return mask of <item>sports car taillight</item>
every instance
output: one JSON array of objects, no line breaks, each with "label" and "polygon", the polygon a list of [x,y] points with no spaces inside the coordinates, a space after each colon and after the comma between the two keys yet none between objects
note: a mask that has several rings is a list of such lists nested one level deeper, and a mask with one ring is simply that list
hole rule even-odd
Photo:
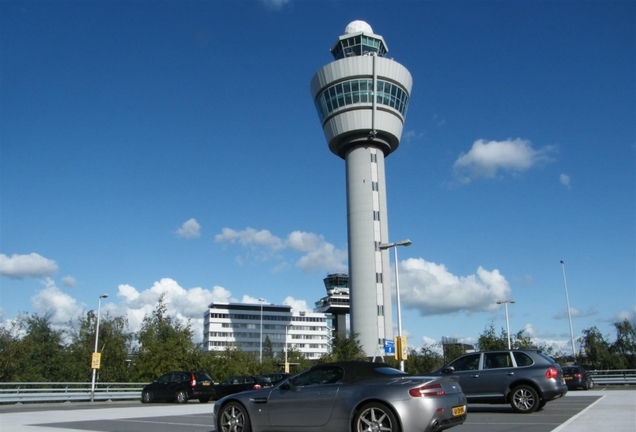
[{"label": "sports car taillight", "polygon": [[557,378],[558,376],[558,370],[554,367],[549,367],[545,374],[546,379],[547,378]]},{"label": "sports car taillight", "polygon": [[414,388],[409,390],[409,394],[413,397],[423,397],[438,396],[442,396],[446,394],[441,384],[437,383],[437,384],[426,385],[421,387]]}]

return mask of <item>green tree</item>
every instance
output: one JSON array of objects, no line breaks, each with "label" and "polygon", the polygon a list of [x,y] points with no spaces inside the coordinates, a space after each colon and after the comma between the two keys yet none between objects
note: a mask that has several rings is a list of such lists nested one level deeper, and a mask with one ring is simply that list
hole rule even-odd
[{"label": "green tree", "polygon": [[215,382],[221,382],[231,376],[238,375],[255,375],[260,373],[261,366],[258,361],[252,353],[246,352],[233,347],[229,347],[221,352],[217,352],[205,353],[205,364],[201,369],[209,373]]},{"label": "green tree", "polygon": [[442,345],[443,357],[442,359],[444,363],[448,363],[466,352],[465,345],[458,343],[446,343]]},{"label": "green tree", "polygon": [[331,342],[331,352],[328,354],[321,357],[319,361],[321,363],[355,360],[366,360],[367,358],[365,353],[360,343],[357,338],[358,334],[354,334],[344,337],[337,332]]},{"label": "green tree", "polygon": [[[128,362],[133,334],[128,331],[128,325],[126,317],[112,317],[108,315],[100,317],[99,336],[98,340],[99,344],[98,350],[101,354],[100,368],[98,374],[99,381],[112,382],[124,382],[129,380]],[[68,363],[73,366],[69,373],[69,380],[76,381],[83,381],[92,378],[91,359],[95,348],[94,344],[96,325],[96,315],[93,311],[89,311],[83,316],[79,317],[77,323],[69,322],[72,343],[67,347],[68,355]]]},{"label": "green tree", "polygon": [[524,330],[521,330],[511,337],[511,344],[512,348],[517,349],[537,349],[539,348],[532,340],[529,336],[524,335]]},{"label": "green tree", "polygon": [[63,340],[65,336],[65,331],[53,329],[50,320],[50,315],[41,316],[25,314],[21,318],[21,331],[26,335],[18,342],[16,362],[14,363],[17,368],[13,379],[20,381],[47,381],[51,382],[62,381],[66,379],[66,366]]},{"label": "green tree", "polygon": [[[312,361],[306,358],[303,353],[298,350],[295,346],[292,345],[287,348],[287,361],[290,365],[290,373],[295,373],[309,368],[313,365]],[[285,352],[283,351],[277,354],[275,360],[274,369],[271,370],[284,372],[285,356]]]},{"label": "green tree", "polygon": [[271,340],[270,340],[269,336],[266,336],[262,346],[262,357],[263,363],[270,363],[273,361],[274,357],[273,349]]},{"label": "green tree", "polygon": [[596,327],[583,330],[583,336],[581,339],[581,348],[584,354],[584,358],[581,359],[585,366],[590,369],[612,369],[616,363],[610,352],[610,344],[606,341],[604,337]]},{"label": "green tree", "polygon": [[444,363],[442,355],[432,347],[428,345],[425,345],[418,351],[414,349],[409,349],[407,362],[405,360],[405,371],[411,374],[424,374],[438,369],[442,367]]},{"label": "green tree", "polygon": [[5,382],[18,381],[17,377],[20,367],[20,363],[22,359],[22,355],[21,351],[22,345],[19,336],[21,328],[21,323],[25,320],[21,314],[16,319],[12,320],[10,326],[6,327],[0,326],[0,382]]},{"label": "green tree", "polygon": [[164,373],[171,370],[188,370],[198,359],[199,351],[192,341],[193,332],[190,323],[183,325],[167,314],[167,307],[165,303],[164,294],[159,299],[156,307],[151,316],[146,316],[143,321],[138,336],[139,347],[134,369],[136,380],[143,382],[152,380]]},{"label": "green tree", "polygon": [[[495,350],[503,350],[508,349],[508,336],[506,331],[502,328],[499,336],[497,336],[494,328],[494,324],[491,322],[480,335],[478,339],[477,346],[480,351]],[[510,345],[512,349],[538,349],[538,346],[534,343],[530,337],[524,334],[524,330],[520,330],[515,334],[510,334]]]},{"label": "green tree", "polygon": [[616,341],[611,345],[610,349],[615,358],[620,359],[620,363],[615,366],[620,369],[636,369],[636,326],[627,320],[622,320],[624,321],[613,323],[616,329],[617,335]]},{"label": "green tree", "polygon": [[484,332],[479,335],[477,345],[480,351],[494,350],[498,350],[507,349],[508,347],[506,334],[503,329],[500,336],[496,335],[493,322],[486,326]]}]

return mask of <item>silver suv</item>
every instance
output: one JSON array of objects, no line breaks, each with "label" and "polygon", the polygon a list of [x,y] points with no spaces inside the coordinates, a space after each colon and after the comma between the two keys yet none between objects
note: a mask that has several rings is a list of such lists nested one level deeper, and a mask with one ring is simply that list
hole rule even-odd
[{"label": "silver suv", "polygon": [[451,374],[459,379],[460,385],[469,403],[504,404],[510,404],[515,412],[522,413],[530,413],[543,408],[547,402],[554,400],[565,395],[567,390],[562,369],[553,359],[538,350],[502,350],[477,352],[462,355],[435,373],[444,375]]}]

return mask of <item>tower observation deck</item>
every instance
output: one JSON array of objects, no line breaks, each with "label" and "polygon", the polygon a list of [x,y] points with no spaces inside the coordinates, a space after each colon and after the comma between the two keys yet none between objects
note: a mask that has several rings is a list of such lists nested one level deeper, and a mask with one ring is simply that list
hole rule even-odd
[{"label": "tower observation deck", "polygon": [[346,317],[350,310],[349,299],[349,279],[347,274],[329,274],[323,281],[328,294],[315,303],[315,312],[329,313],[334,317],[333,324],[335,332],[344,338],[346,335]]},{"label": "tower observation deck", "polygon": [[372,357],[383,353],[384,340],[393,338],[390,281],[390,267],[388,251],[379,249],[380,244],[389,242],[384,158],[398,148],[412,87],[412,76],[404,66],[387,57],[388,48],[382,36],[374,34],[372,28],[364,21],[352,21],[330,50],[335,60],[321,68],[311,80],[310,89],[329,148],[333,153],[345,160],[346,174],[349,278],[351,332],[356,333],[367,356]]}]

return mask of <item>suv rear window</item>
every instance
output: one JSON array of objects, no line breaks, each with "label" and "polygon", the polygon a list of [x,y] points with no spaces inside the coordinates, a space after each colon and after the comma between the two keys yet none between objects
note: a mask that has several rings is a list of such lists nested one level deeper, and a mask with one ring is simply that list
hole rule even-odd
[{"label": "suv rear window", "polygon": [[552,358],[545,354],[541,352],[537,352],[537,354],[548,361],[553,364],[554,364],[558,363]]},{"label": "suv rear window", "polygon": [[522,352],[518,352],[514,351],[513,354],[518,367],[529,366],[530,366],[534,363],[531,357],[526,354]]}]

